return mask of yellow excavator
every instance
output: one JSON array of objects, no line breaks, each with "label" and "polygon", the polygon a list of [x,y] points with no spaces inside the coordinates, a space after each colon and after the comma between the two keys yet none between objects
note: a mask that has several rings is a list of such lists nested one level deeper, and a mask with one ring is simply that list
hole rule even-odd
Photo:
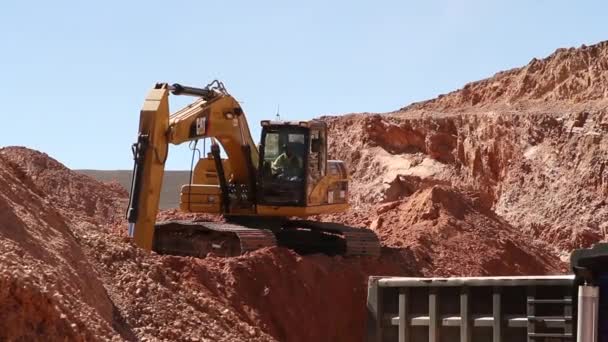
[{"label": "yellow excavator", "polygon": [[[203,257],[210,253],[214,255],[234,256],[265,247],[284,246],[302,254],[321,253],[332,255],[380,255],[380,245],[377,237],[371,230],[345,226],[340,224],[305,220],[306,216],[341,212],[348,209],[348,175],[343,161],[327,160],[327,128],[324,122],[316,120],[295,122],[265,120],[261,122],[261,138],[259,147],[254,144],[244,112],[238,102],[226,90],[222,83],[216,80],[201,89],[175,84],[159,83],[150,91],[141,109],[137,141],[133,144],[134,166],[127,217],[129,224],[129,234],[140,248],[166,254]],[[169,144],[195,143],[202,139],[210,139],[210,154],[201,157],[191,171],[190,183],[181,186],[180,209],[186,212],[221,214],[225,220],[221,222],[187,221],[173,220],[156,222],[163,178]],[[197,97],[194,102],[174,113],[169,111],[169,94]],[[220,144],[227,157],[222,158]]]}]

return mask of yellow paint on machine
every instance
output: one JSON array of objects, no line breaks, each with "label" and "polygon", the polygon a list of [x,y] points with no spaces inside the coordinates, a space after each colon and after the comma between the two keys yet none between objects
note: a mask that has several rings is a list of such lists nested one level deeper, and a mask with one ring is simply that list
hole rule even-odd
[{"label": "yellow paint on machine", "polygon": [[140,113],[140,119],[139,134],[148,135],[149,143],[149,147],[145,152],[143,172],[142,187],[139,196],[138,216],[139,218],[135,224],[134,237],[135,243],[142,248],[148,250],[152,248],[155,221],[158,210],[163,177],[164,173],[164,165],[168,152],[167,132],[169,124],[169,114],[168,91],[165,87],[158,89],[152,89],[149,93],[144,103]]},{"label": "yellow paint on machine", "polygon": [[[152,249],[155,222],[158,211],[165,162],[167,158],[169,144],[180,144],[210,137],[215,147],[222,146],[228,158],[223,159],[209,155],[201,157],[193,171],[191,183],[181,187],[180,206],[181,211],[249,216],[304,217],[314,215],[342,212],[348,209],[348,176],[343,162],[326,160],[326,127],[324,123],[314,120],[285,125],[291,127],[306,127],[322,134],[322,147],[317,146],[317,151],[322,151],[324,158],[319,158],[315,175],[306,170],[306,187],[301,206],[287,205],[265,205],[248,199],[253,193],[239,192],[239,186],[250,189],[258,183],[258,166],[261,162],[258,148],[253,141],[245,115],[236,99],[226,92],[220,82],[221,87],[200,89],[201,94],[208,91],[209,96],[200,98],[175,113],[170,115],[168,96],[173,87],[166,84],[158,84],[149,92],[140,112],[139,135],[147,136],[149,144],[144,154],[143,162],[139,165],[143,170],[140,182],[139,198],[130,198],[138,214],[134,224],[134,239],[136,244],[147,251]],[[218,165],[221,165],[226,183],[230,185],[230,193],[223,193]],[[228,207],[223,201],[231,195]]]}]

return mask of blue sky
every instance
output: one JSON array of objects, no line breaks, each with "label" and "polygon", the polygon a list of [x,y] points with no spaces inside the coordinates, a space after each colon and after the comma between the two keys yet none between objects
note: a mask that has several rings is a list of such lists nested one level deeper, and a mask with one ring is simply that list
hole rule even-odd
[{"label": "blue sky", "polygon": [[[130,147],[136,136],[139,109],[146,93],[155,82],[162,81],[204,86],[215,77],[221,79],[233,95],[241,101],[257,140],[259,120],[274,117],[278,103],[284,119],[314,118],[320,115],[356,112],[385,112],[456,89],[468,82],[487,77],[498,71],[526,64],[532,57],[545,57],[557,48],[591,44],[608,39],[607,1],[516,0],[506,1],[459,0],[397,1],[113,1],[4,1],[0,6],[0,41],[3,47],[0,56],[0,95],[2,126],[0,146],[23,145],[46,152],[71,168],[128,169],[132,166]],[[189,169],[190,153],[185,145],[171,149],[167,169]],[[185,103],[180,99],[173,102],[174,110]]]}]

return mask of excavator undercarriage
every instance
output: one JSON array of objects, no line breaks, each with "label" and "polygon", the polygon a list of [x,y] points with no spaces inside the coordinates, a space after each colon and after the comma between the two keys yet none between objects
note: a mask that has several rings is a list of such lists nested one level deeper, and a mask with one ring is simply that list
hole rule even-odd
[{"label": "excavator undercarriage", "polygon": [[221,222],[172,221],[157,222],[155,229],[154,240],[152,249],[158,253],[185,256],[204,257],[208,255],[225,256],[237,256],[261,248],[279,246],[289,248],[302,255],[320,253],[328,255],[363,256],[380,256],[380,245],[377,237],[371,230],[360,228],[355,228],[335,223],[321,222],[302,220],[291,220],[280,223],[274,222],[267,223],[267,228],[261,228],[260,223],[251,221],[250,227],[240,224]]}]

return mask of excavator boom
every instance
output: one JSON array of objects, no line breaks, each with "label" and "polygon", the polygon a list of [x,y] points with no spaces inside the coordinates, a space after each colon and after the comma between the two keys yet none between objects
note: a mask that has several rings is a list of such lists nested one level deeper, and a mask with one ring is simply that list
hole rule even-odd
[{"label": "excavator boom", "polygon": [[133,146],[134,166],[127,217],[129,224],[129,236],[133,237],[137,245],[147,250],[151,250],[154,233],[154,227],[159,204],[165,162],[168,155],[168,148],[167,133],[169,125],[169,115],[168,90],[166,85],[160,84],[150,91],[145,101],[140,113],[139,129],[137,141]]},{"label": "excavator boom", "polygon": [[[132,183],[131,196],[127,215],[130,236],[134,237],[136,243],[146,249],[152,249],[155,220],[158,209],[165,163],[168,156],[168,147],[170,143],[176,145],[189,141],[213,137],[219,141],[233,162],[233,180],[238,183],[251,183],[251,175],[255,173],[254,165],[257,165],[258,153],[250,133],[246,119],[238,102],[226,92],[222,84],[216,81],[205,88],[186,87],[176,84],[170,86],[164,83],[157,84],[149,93],[140,112],[140,123],[137,143],[132,146],[135,162]],[[179,95],[201,96],[198,100],[171,115],[169,111],[169,92]]]}]

